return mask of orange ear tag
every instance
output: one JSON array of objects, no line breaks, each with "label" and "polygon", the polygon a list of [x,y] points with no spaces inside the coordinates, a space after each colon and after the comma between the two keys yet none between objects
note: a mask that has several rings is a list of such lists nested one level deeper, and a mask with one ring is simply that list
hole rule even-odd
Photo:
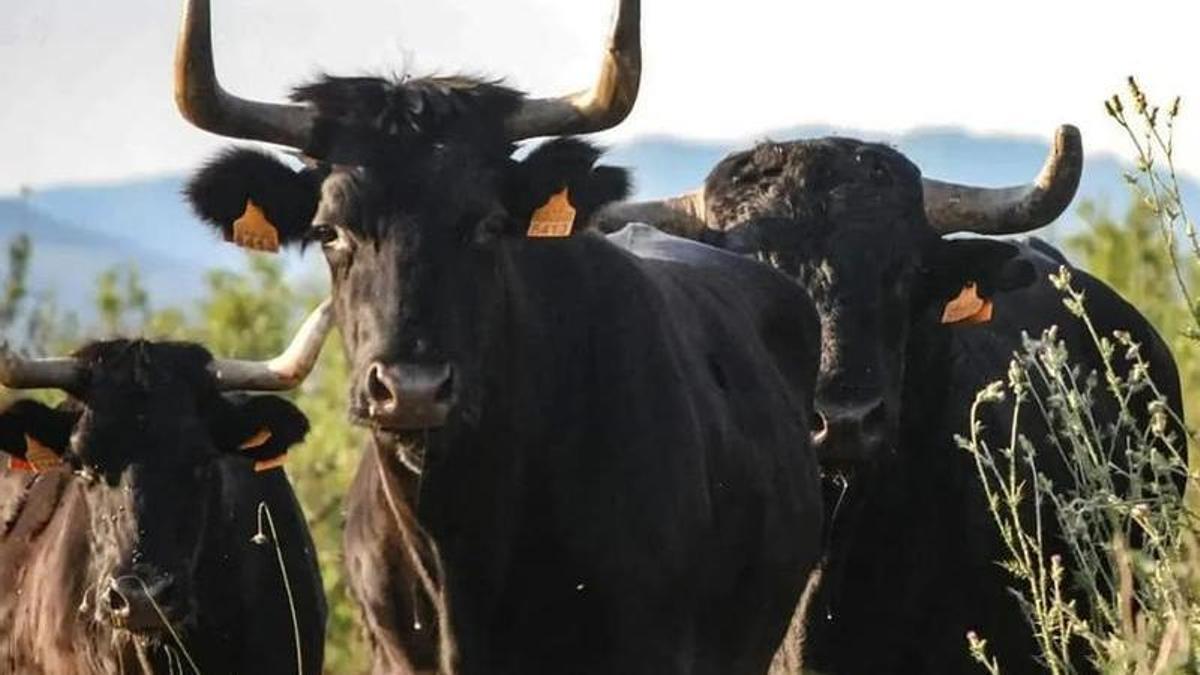
[{"label": "orange ear tag", "polygon": [[254,469],[255,472],[264,472],[281,466],[286,462],[287,454],[285,453],[268,460],[264,460],[255,462]]},{"label": "orange ear tag", "polygon": [[[238,448],[242,450],[252,450],[261,447],[272,438],[272,433],[268,428],[264,427],[251,437],[242,443]],[[262,472],[284,465],[287,454],[285,453],[271,459],[256,461],[254,467],[254,472]]]},{"label": "orange ear tag", "polygon": [[25,436],[26,444],[25,462],[36,472],[44,471],[62,465],[63,461],[59,454],[43,444],[36,439],[26,434]]},{"label": "orange ear tag", "polygon": [[527,234],[530,238],[558,238],[569,237],[572,231],[576,214],[576,210],[569,201],[568,188],[564,189],[553,196],[541,207],[533,212]]},{"label": "orange ear tag", "polygon": [[957,296],[946,304],[941,319],[941,323],[951,325],[973,325],[987,323],[992,319],[993,305],[992,301],[979,298],[975,282],[970,282],[965,285]]},{"label": "orange ear tag", "polygon": [[28,462],[22,459],[15,457],[9,457],[7,467],[9,471],[18,472],[25,472],[30,473],[35,471],[34,467]]},{"label": "orange ear tag", "polygon": [[251,437],[244,441],[238,448],[242,450],[249,450],[259,448],[272,438],[272,433],[268,428],[264,427],[257,432]]},{"label": "orange ear tag", "polygon": [[245,211],[233,224],[232,235],[232,241],[239,246],[256,251],[277,252],[279,248],[279,238],[277,229],[266,217],[263,211],[250,200],[247,200]]}]

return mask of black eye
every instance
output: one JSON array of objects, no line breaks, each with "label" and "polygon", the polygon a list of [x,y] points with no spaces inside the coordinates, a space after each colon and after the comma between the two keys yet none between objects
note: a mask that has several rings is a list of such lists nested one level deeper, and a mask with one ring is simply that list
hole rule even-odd
[{"label": "black eye", "polygon": [[870,181],[877,185],[886,185],[891,183],[891,173],[887,165],[880,157],[873,153],[869,152],[864,152],[856,156],[856,161],[861,165],[866,167]]},{"label": "black eye", "polygon": [[507,219],[503,214],[495,213],[481,219],[475,226],[472,233],[472,239],[475,244],[487,244],[504,234],[506,227]]},{"label": "black eye", "polygon": [[891,176],[890,172],[884,164],[877,162],[872,166],[870,175],[872,181],[878,185],[886,185],[891,183]]},{"label": "black eye", "polygon": [[339,235],[336,227],[329,225],[313,225],[307,233],[307,237],[310,241],[322,244],[329,244],[338,239]]}]

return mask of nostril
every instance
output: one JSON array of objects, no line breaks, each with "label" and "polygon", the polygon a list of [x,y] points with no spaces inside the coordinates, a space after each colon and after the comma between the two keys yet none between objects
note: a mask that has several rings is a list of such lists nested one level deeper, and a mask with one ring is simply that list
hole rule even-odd
[{"label": "nostril", "polygon": [[367,389],[369,398],[372,402],[386,404],[394,401],[394,396],[392,390],[385,381],[382,366],[379,364],[374,364],[368,369],[367,380]]},{"label": "nostril", "polygon": [[129,609],[129,603],[124,593],[120,591],[117,587],[114,586],[109,588],[105,596],[105,602],[109,611],[116,615],[128,613]]},{"label": "nostril", "polygon": [[814,410],[810,419],[810,433],[815,438],[819,438],[823,436],[827,430],[827,421],[825,417],[821,412]]}]

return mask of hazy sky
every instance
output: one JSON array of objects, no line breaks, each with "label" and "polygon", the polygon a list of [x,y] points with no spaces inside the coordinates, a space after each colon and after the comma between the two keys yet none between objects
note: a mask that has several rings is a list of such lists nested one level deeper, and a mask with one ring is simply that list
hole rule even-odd
[{"label": "hazy sky", "polygon": [[[1102,101],[1135,72],[1159,98],[1183,94],[1185,105],[1179,152],[1182,165],[1200,175],[1200,12],[1196,0],[1130,2],[1042,0],[916,0],[881,2],[862,0],[644,0],[645,69],[640,100],[629,120],[609,138],[666,133],[703,138],[754,138],[780,127],[813,122],[882,131],[951,124],[979,132],[1012,132],[1047,137],[1061,121],[1080,125],[1088,150],[1126,150],[1126,141],[1103,114]],[[106,181],[192,167],[223,141],[184,124],[171,100],[171,57],[180,6],[171,0],[0,0],[0,194],[13,193],[17,186]],[[542,95],[578,88],[591,80],[612,9],[608,0],[212,0],[218,74],[232,91],[257,98],[281,99],[289,87],[322,70],[345,74],[385,72],[463,72],[505,76],[513,84]]]}]

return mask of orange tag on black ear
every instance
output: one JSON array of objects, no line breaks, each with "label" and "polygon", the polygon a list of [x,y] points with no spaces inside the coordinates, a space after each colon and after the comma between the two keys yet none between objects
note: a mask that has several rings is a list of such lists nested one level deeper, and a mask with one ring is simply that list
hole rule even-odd
[{"label": "orange tag on black ear", "polygon": [[62,465],[63,461],[60,455],[34,438],[26,434],[25,436],[26,444],[25,463],[29,465],[34,472],[41,472]]},{"label": "orange tag on black ear", "polygon": [[22,459],[15,457],[9,457],[7,466],[8,470],[15,472],[26,472],[30,473],[35,472],[34,467],[28,462]]},{"label": "orange tag on black ear", "polygon": [[972,325],[986,323],[992,319],[993,303],[989,300],[979,297],[975,282],[970,282],[965,285],[957,296],[945,305],[941,319],[941,324],[956,325]]},{"label": "orange tag on black ear", "polygon": [[569,201],[568,188],[564,189],[553,196],[541,207],[533,212],[527,233],[527,237],[548,238],[558,238],[569,237],[572,231],[576,214],[576,210]]},{"label": "orange tag on black ear", "polygon": [[232,233],[232,241],[239,246],[256,251],[277,252],[279,248],[279,240],[278,231],[275,227],[267,218],[262,210],[250,200],[247,200],[245,211],[233,224]]},{"label": "orange tag on black ear", "polygon": [[263,472],[282,466],[286,461],[287,453],[285,453],[268,460],[263,460],[255,462],[254,469],[255,472]]},{"label": "orange tag on black ear", "polygon": [[268,428],[264,427],[257,432],[251,437],[244,441],[238,448],[242,450],[249,450],[259,448],[271,439],[272,433]]}]

